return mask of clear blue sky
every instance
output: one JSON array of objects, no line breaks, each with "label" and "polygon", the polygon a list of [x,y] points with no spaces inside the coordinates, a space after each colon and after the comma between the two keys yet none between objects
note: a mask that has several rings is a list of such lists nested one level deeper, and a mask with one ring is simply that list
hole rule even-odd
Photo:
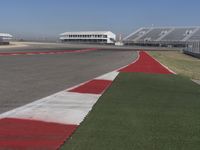
[{"label": "clear blue sky", "polygon": [[0,6],[0,32],[8,32],[20,37],[37,37],[48,36],[52,37],[66,31],[93,30],[110,30],[116,33],[120,33],[127,34],[140,27],[145,26],[150,26],[153,24],[156,26],[195,26],[200,25],[200,0],[2,0]]}]

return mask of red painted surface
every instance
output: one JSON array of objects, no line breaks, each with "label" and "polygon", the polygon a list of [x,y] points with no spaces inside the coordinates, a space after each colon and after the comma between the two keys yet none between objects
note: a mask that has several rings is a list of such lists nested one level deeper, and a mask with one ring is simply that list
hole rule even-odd
[{"label": "red painted surface", "polygon": [[64,142],[64,141],[70,137],[77,127],[76,125],[64,125],[60,124],[43,122],[39,121],[25,120],[8,118],[6,119],[1,119],[0,122],[0,150],[53,150],[57,150]]},{"label": "red painted surface", "polygon": [[35,55],[50,54],[58,54],[73,53],[80,53],[92,51],[96,50],[98,49],[92,48],[90,49],[76,50],[64,50],[60,51],[62,50],[58,51],[47,51],[41,52],[43,51],[38,52],[40,51],[36,52],[16,52],[4,53],[0,53],[0,56],[7,56],[22,55]]},{"label": "red painted surface", "polygon": [[102,94],[112,83],[112,81],[104,80],[93,80],[85,84],[71,90],[69,92],[83,93],[94,94]]},{"label": "red painted surface", "polygon": [[149,55],[145,52],[140,52],[140,56],[138,60],[135,62],[124,68],[118,71],[123,72],[134,72],[143,73],[160,74],[172,74],[172,72],[171,72],[163,66]]}]

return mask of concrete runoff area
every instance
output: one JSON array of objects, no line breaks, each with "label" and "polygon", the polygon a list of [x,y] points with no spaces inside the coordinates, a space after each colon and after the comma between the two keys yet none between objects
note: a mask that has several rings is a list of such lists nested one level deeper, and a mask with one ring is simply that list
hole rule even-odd
[{"label": "concrete runoff area", "polygon": [[[41,98],[48,96],[57,92],[73,86],[91,79],[111,71],[128,64],[133,60],[137,58],[137,53],[133,51],[98,50],[84,53],[52,55],[14,56],[6,56],[0,57],[0,72],[1,76],[0,81],[0,96],[1,94],[0,103],[0,113],[2,113],[34,101]],[[43,49],[37,49],[33,51],[45,50]],[[72,49],[70,48],[64,48],[67,49]]]}]

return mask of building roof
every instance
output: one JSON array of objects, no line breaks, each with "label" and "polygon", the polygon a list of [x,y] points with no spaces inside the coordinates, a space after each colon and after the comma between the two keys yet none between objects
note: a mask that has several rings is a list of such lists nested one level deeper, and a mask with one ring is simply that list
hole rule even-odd
[{"label": "building roof", "polygon": [[81,35],[94,34],[94,35],[97,34],[115,34],[110,31],[78,31],[76,32],[67,32],[60,34],[61,36],[68,35],[72,35],[76,34]]},{"label": "building roof", "polygon": [[7,33],[0,33],[0,37],[7,37],[12,38],[13,36]]}]

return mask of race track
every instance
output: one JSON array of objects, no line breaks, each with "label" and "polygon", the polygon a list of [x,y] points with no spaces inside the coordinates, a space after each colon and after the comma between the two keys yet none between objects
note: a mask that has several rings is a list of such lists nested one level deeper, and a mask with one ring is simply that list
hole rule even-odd
[{"label": "race track", "polygon": [[[137,58],[137,52],[130,50],[108,50],[110,49],[104,50],[98,49],[98,50],[86,52],[78,53],[49,54],[37,55],[27,55],[5,56],[1,56],[0,59],[0,113],[5,112],[47,96],[68,88],[91,79],[111,71],[128,64]],[[39,47],[35,48],[31,47],[31,51],[45,51],[48,49],[45,47],[41,48]],[[16,50],[6,50],[8,52],[16,52]],[[61,49],[54,46],[54,51]],[[72,50],[69,48],[62,48],[62,50]],[[5,50],[1,49],[1,52],[5,52]],[[23,48],[23,52],[26,50]],[[72,49],[76,51],[76,48]]]}]

